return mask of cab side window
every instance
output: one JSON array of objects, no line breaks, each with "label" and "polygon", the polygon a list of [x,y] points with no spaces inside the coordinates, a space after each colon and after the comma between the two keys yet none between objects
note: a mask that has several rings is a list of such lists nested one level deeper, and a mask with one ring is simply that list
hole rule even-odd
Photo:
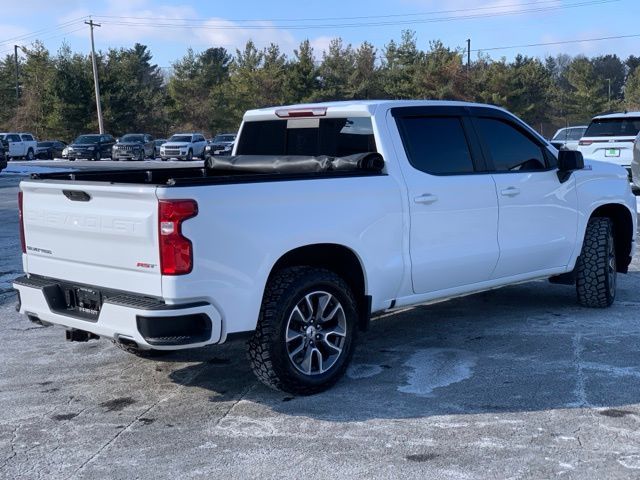
[{"label": "cab side window", "polygon": [[479,131],[477,132],[487,149],[496,172],[514,172],[547,170],[547,166],[542,148],[525,134],[509,123],[495,118],[482,117],[475,120],[476,127]]},{"label": "cab side window", "polygon": [[32,135],[24,134],[21,136],[23,141],[32,141],[33,139]]},{"label": "cab side window", "polygon": [[415,168],[426,173],[437,175],[468,174],[474,172],[474,166],[469,146],[460,117],[433,117],[429,116],[421,117],[399,117],[398,121],[405,150],[411,165]]}]

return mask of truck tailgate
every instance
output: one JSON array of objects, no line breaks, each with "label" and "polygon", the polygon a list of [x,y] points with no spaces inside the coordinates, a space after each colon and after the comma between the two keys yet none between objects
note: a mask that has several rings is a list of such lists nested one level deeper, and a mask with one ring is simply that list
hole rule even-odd
[{"label": "truck tailgate", "polygon": [[155,186],[101,184],[97,182],[75,183],[48,181],[28,181],[21,182],[26,251],[25,270],[29,273],[77,283],[156,296],[162,296],[162,279],[159,266],[158,225],[158,203]]}]

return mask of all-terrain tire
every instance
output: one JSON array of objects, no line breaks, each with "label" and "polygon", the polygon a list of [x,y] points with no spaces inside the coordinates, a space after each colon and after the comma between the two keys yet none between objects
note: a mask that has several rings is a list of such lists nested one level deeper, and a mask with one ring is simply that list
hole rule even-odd
[{"label": "all-terrain tire", "polygon": [[576,275],[576,288],[578,301],[581,306],[592,308],[607,308],[614,302],[616,293],[616,268],[615,245],[613,235],[613,226],[610,218],[592,217],[588,223],[581,253],[576,263],[575,271]]},{"label": "all-terrain tire", "polygon": [[[339,380],[344,373],[352,357],[355,345],[357,328],[357,303],[350,288],[344,280],[335,273],[325,269],[305,266],[286,268],[274,274],[268,283],[265,292],[256,329],[248,344],[248,356],[254,373],[261,382],[274,389],[300,395],[311,395],[328,389]],[[288,324],[295,308],[307,295],[319,291],[326,292],[333,296],[342,306],[346,328],[341,352],[334,364],[324,372],[308,375],[298,370],[289,355],[286,339]]]},{"label": "all-terrain tire", "polygon": [[33,149],[29,148],[27,154],[25,158],[26,160],[31,161],[35,159],[35,157]]},{"label": "all-terrain tire", "polygon": [[137,356],[141,358],[156,358],[164,356],[168,354],[172,353],[172,351],[162,350],[154,350],[156,349],[147,350],[141,349],[133,345],[112,341],[115,346],[120,349],[126,352]]}]

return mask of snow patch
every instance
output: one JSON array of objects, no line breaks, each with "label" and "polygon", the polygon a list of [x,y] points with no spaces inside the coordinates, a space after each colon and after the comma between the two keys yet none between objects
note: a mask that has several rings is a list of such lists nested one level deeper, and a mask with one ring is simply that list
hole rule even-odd
[{"label": "snow patch", "polygon": [[412,370],[408,376],[406,384],[398,387],[398,391],[426,397],[433,397],[433,391],[437,388],[445,387],[472,377],[472,371],[476,363],[476,356],[470,352],[456,349],[447,349],[433,348],[416,351],[404,365]]},{"label": "snow patch", "polygon": [[74,171],[73,169],[54,167],[50,167],[34,165],[29,165],[17,164],[9,163],[6,169],[2,173],[16,174],[21,175],[28,175],[36,173],[46,173],[69,172]]},{"label": "snow patch", "polygon": [[640,455],[635,454],[631,455],[624,456],[618,459],[618,463],[627,468],[636,470],[640,469]]},{"label": "snow patch", "polygon": [[382,367],[380,365],[364,364],[353,364],[348,368],[347,372],[347,376],[352,379],[360,379],[372,377],[379,374],[383,371]]}]

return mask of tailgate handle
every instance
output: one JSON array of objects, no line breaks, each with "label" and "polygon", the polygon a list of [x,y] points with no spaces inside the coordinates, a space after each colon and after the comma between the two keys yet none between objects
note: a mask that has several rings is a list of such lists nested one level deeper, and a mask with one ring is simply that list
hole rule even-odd
[{"label": "tailgate handle", "polygon": [[63,190],[63,194],[70,200],[74,201],[87,202],[91,200],[91,196],[87,193],[83,191],[67,190]]}]

